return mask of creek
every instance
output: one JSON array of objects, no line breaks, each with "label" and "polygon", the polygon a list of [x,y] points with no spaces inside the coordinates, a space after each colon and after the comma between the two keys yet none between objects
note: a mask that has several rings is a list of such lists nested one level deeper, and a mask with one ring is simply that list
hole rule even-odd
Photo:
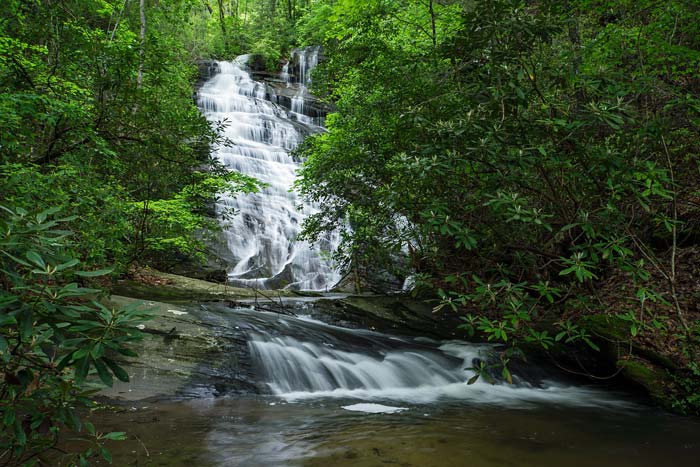
[{"label": "creek", "polygon": [[[670,458],[682,465],[694,465],[700,453],[700,423],[648,408],[628,394],[574,383],[547,368],[523,365],[513,369],[514,384],[482,379],[468,386],[473,358],[491,361],[497,349],[490,345],[390,335],[362,329],[346,329],[316,321],[305,314],[314,304],[301,303],[296,317],[239,308],[231,309],[216,305],[192,306],[187,313],[216,313],[227,331],[244,335],[248,342],[235,352],[237,359],[250,359],[251,377],[259,390],[245,394],[230,393],[212,397],[202,381],[188,383],[199,391],[182,391],[190,397],[183,400],[130,402],[122,411],[96,414],[100,428],[130,432],[130,440],[110,446],[117,465],[197,466],[206,467],[241,466],[367,466],[393,465],[422,467],[477,466],[664,466]],[[231,358],[235,355],[223,353],[219,358]]]},{"label": "creek", "polygon": [[[109,397],[121,398],[122,410],[97,412],[93,416],[101,430],[127,431],[129,440],[109,445],[116,465],[187,467],[255,466],[276,467],[310,466],[495,467],[625,466],[696,465],[700,455],[700,422],[653,410],[629,394],[598,385],[594,387],[538,363],[511,365],[512,385],[500,378],[497,346],[415,336],[428,333],[428,326],[407,325],[403,317],[392,335],[354,325],[329,315],[340,308],[303,298],[283,314],[263,312],[274,304],[274,300],[261,306],[256,298],[231,307],[221,304],[151,305],[162,309],[141,352],[145,357],[130,368],[131,384],[116,385]],[[211,122],[225,122],[227,143],[214,148],[215,156],[227,167],[255,177],[268,185],[258,194],[221,198],[216,207],[224,225],[229,282],[239,286],[323,290],[331,287],[340,279],[329,256],[340,240],[332,234],[314,246],[296,240],[302,222],[318,208],[303,201],[291,190],[299,163],[291,153],[307,134],[323,131],[323,112],[308,93],[312,70],[319,58],[319,48],[296,50],[279,75],[261,80],[253,79],[248,56],[214,64],[214,74],[198,90],[199,107]],[[492,367],[487,376],[467,385],[481,361]],[[354,301],[361,317],[368,311]]]}]

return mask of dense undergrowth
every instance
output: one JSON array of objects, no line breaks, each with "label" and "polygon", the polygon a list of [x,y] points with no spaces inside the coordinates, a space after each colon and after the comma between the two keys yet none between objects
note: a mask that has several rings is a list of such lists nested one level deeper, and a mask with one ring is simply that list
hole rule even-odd
[{"label": "dense undergrowth", "polygon": [[[85,282],[92,271],[110,270],[104,274],[121,274],[135,264],[169,267],[172,257],[200,261],[206,254],[205,233],[220,226],[209,218],[212,201],[221,191],[244,192],[257,189],[255,180],[225,170],[209,156],[210,145],[222,142],[218,126],[207,123],[193,101],[193,88],[198,77],[195,59],[213,56],[217,46],[213,38],[204,49],[198,41],[218,35],[220,18],[202,4],[184,0],[166,2],[109,0],[7,1],[0,3],[0,275],[0,465],[56,465],[42,456],[54,447],[60,432],[82,429],[94,443],[84,455],[71,456],[64,464],[87,465],[91,456],[109,454],[100,449],[101,435],[89,425],[83,427],[74,409],[89,402],[88,378],[108,385],[113,377],[126,378],[112,359],[137,335],[132,330],[137,311],[103,309],[98,291]],[[237,53],[232,47],[220,53]]]},{"label": "dense undergrowth", "polygon": [[[418,293],[438,294],[438,308],[464,314],[465,328],[511,348],[503,357],[503,366],[522,344],[537,344],[547,350],[556,345],[582,343],[596,350],[607,338],[586,325],[586,317],[609,315],[627,331],[615,338],[647,350],[654,348],[667,357],[663,393],[681,411],[698,412],[698,312],[697,259],[699,216],[700,33],[697,26],[698,6],[690,1],[464,1],[375,1],[318,3],[306,24],[326,24],[310,34],[310,41],[323,40],[327,60],[314,76],[315,90],[337,109],[327,118],[329,132],[309,139],[298,153],[306,159],[298,186],[307,197],[320,203],[323,209],[305,225],[309,238],[347,222],[342,258],[360,273],[374,270],[383,257],[384,267],[399,276],[415,271]],[[409,262],[395,262],[406,255]]]}]

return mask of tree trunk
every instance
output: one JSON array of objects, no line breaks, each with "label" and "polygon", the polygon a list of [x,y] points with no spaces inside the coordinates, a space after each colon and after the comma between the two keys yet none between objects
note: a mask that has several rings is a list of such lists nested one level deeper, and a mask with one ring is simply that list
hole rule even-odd
[{"label": "tree trunk", "polygon": [[137,86],[139,89],[142,85],[144,67],[145,51],[146,25],[145,0],[140,0],[140,47],[139,54],[140,60],[137,79]]},{"label": "tree trunk", "polygon": [[225,23],[225,11],[224,7],[223,0],[218,0],[219,13],[220,25],[224,42],[225,51],[228,53],[230,48],[229,49],[229,45],[228,36]]}]

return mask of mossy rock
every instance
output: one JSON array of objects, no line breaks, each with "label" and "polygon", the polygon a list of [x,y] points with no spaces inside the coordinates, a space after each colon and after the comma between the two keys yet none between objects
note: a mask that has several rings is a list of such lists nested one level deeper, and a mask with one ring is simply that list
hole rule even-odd
[{"label": "mossy rock", "polygon": [[607,351],[611,358],[617,359],[620,354],[628,353],[631,346],[632,353],[643,357],[644,359],[669,370],[675,371],[679,369],[678,365],[669,357],[651,348],[642,345],[633,339],[631,333],[629,323],[613,315],[600,314],[587,316],[581,319],[579,324],[591,334],[595,337],[603,340],[601,348]]},{"label": "mossy rock", "polygon": [[671,410],[671,389],[673,386],[673,380],[667,369],[637,357],[633,357],[628,359],[618,360],[617,365],[621,368],[622,374],[626,379],[635,383],[642,388],[657,403],[663,407]]},{"label": "mossy rock", "polygon": [[[158,283],[151,284],[130,280],[118,281],[112,289],[113,294],[143,299],[160,301],[170,303],[187,303],[207,301],[235,300],[259,297],[264,298],[262,294],[254,289],[248,288],[241,288],[208,281],[150,270],[147,275]],[[284,290],[264,291],[264,295],[279,296],[298,296],[294,292]]]},{"label": "mossy rock", "polygon": [[621,376],[626,380],[644,391],[657,405],[670,410],[675,410],[671,403],[679,393],[679,389],[674,382],[674,376],[679,370],[679,366],[668,356],[653,348],[646,346],[631,335],[630,326],[628,322],[613,315],[600,314],[585,316],[579,321],[580,325],[590,333],[601,348],[600,358],[614,363],[617,368],[621,370]]},{"label": "mossy rock", "polygon": [[603,314],[597,315],[590,315],[586,316],[580,320],[580,325],[594,335],[612,341],[622,342],[623,341],[629,341],[631,335],[629,323],[615,316]]}]

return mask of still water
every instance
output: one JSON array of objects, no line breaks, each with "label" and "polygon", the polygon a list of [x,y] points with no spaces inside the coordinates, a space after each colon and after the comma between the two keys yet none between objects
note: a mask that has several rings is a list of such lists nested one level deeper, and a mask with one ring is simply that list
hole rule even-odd
[{"label": "still water", "polygon": [[228,466],[396,466],[411,467],[594,466],[637,467],[675,464],[694,467],[700,457],[700,423],[696,420],[677,417],[637,405],[598,407],[573,407],[555,404],[539,403],[507,408],[458,402],[426,404],[401,404],[401,412],[371,414],[343,409],[358,401],[332,399],[289,403],[271,396],[251,398],[225,398],[161,404],[153,408],[146,406],[130,407],[120,413],[105,413],[98,415],[101,428],[130,432],[129,440],[111,445],[115,465],[211,467]]}]

